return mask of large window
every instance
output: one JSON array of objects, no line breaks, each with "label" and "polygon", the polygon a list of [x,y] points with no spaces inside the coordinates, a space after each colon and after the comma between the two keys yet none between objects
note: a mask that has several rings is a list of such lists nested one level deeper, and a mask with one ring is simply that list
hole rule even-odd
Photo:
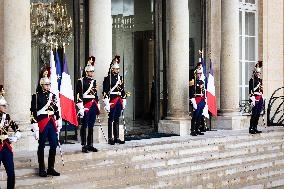
[{"label": "large window", "polygon": [[252,75],[253,68],[258,59],[258,29],[257,31],[258,26],[257,19],[258,21],[257,14],[257,0],[240,0],[239,13],[239,70],[239,96],[240,104],[246,100],[248,100],[249,90],[249,81]]}]

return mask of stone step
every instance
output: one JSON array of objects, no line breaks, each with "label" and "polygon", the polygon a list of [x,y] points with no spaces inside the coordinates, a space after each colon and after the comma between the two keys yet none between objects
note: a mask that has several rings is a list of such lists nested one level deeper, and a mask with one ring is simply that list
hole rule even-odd
[{"label": "stone step", "polygon": [[227,166],[216,168],[212,168],[208,170],[196,171],[191,172],[187,173],[183,173],[178,175],[165,176],[161,178],[157,178],[153,183],[145,185],[141,185],[135,186],[138,188],[143,188],[150,185],[150,188],[163,188],[167,189],[180,188],[185,188],[186,186],[190,186],[190,188],[238,188],[241,186],[241,182],[245,182],[243,185],[254,183],[259,180],[261,181],[267,177],[276,177],[280,174],[284,177],[284,156],[275,158],[259,160],[256,162],[249,162],[236,165],[232,166]]},{"label": "stone step", "polygon": [[183,179],[192,179],[196,182],[192,183],[185,183],[181,184],[181,182],[176,182],[177,179],[174,180],[173,183],[178,183],[173,186],[170,186],[166,187],[167,189],[182,188],[187,187],[185,186],[191,185],[192,188],[217,188],[224,189],[228,188],[233,189],[238,189],[243,187],[245,188],[251,185],[253,186],[266,183],[266,185],[268,181],[270,182],[274,180],[277,180],[280,175],[283,179],[284,177],[284,172],[283,170],[284,166],[282,165],[283,166],[273,167],[272,169],[272,166],[264,168],[254,170],[250,170],[245,172],[239,172],[239,173],[228,176],[219,177],[215,178],[212,175],[213,178],[209,180],[204,180],[200,182],[198,182],[198,180],[201,176],[201,174],[199,174],[199,178],[198,177],[198,175],[194,175]]},{"label": "stone step", "polygon": [[[81,179],[80,174],[82,173],[89,175],[87,176],[88,178],[91,177],[93,181],[94,180],[97,178],[102,179],[105,177],[115,177],[115,175],[119,175],[125,177],[125,178],[129,178],[129,176],[134,177],[130,175],[134,175],[135,173],[140,171],[138,168],[134,169],[130,167],[128,167],[120,168],[124,166],[122,165],[109,165],[101,167],[100,168],[97,164],[93,167],[89,165],[84,167],[84,165],[81,169],[73,170],[67,170],[62,172],[62,175],[67,176],[71,175],[70,178],[71,180],[69,181],[72,181],[77,178]],[[200,163],[201,165],[205,164],[205,167],[207,167],[206,164],[209,161],[205,161],[204,163]],[[17,181],[20,180],[19,176],[18,178],[17,176]],[[252,157],[256,156],[254,155],[256,154],[252,154]],[[275,154],[274,151],[272,151],[272,154]],[[93,175],[96,172],[99,174]],[[269,158],[273,157],[271,154],[271,156],[267,158]],[[248,158],[250,157],[246,156],[244,157],[250,159]],[[270,151],[266,151],[267,154]],[[27,177],[22,178],[25,179],[27,179]],[[34,176],[36,175],[32,175],[30,176]],[[259,157],[262,158],[262,156]],[[217,165],[219,164],[217,163],[216,163]],[[137,175],[140,176],[140,174]],[[106,178],[107,180],[109,179],[107,178]],[[283,155],[284,157],[284,152]]]},{"label": "stone step", "polygon": [[[263,144],[271,142],[282,139],[282,136],[274,136],[274,138],[266,139],[259,138],[255,141],[247,141],[242,139],[241,141],[230,142],[229,145],[225,143],[220,144],[215,141],[212,145],[206,144],[204,147],[200,146],[186,146],[178,144],[173,144],[174,148],[170,148],[166,146],[164,149],[160,147],[156,149],[148,150],[144,149],[141,153],[140,149],[136,154],[132,148],[125,149],[123,150],[129,152],[120,154],[118,152],[119,149],[103,150],[96,153],[91,153],[85,154],[80,151],[71,152],[67,152],[63,154],[64,160],[65,162],[72,161],[95,160],[107,161],[112,159],[116,160],[120,160],[122,158],[116,158],[116,156],[123,157],[129,159],[129,154],[135,154],[131,160],[132,161],[136,161],[143,160],[141,161],[165,158],[169,156],[184,155],[188,154],[189,155],[197,154],[206,152],[211,151],[217,151],[222,150],[223,146],[225,146],[230,149],[232,148],[253,146],[256,145]],[[14,157],[15,167],[18,168],[29,167],[33,167],[37,166],[37,159],[36,155],[26,157]],[[56,157],[57,164],[61,164],[61,158],[59,154],[59,149]],[[45,154],[47,156],[48,152],[47,150]],[[176,146],[180,145],[180,147]]]},{"label": "stone step", "polygon": [[[136,169],[143,169],[159,167],[176,165],[182,163],[192,163],[196,162],[213,160],[225,158],[234,157],[244,155],[248,155],[251,153],[268,152],[272,150],[282,149],[283,143],[280,139],[272,139],[269,143],[265,145],[261,143],[262,145],[257,146],[253,146],[253,148],[248,148],[252,146],[249,146],[245,148],[241,147],[236,149],[226,149],[225,147],[223,151],[218,151],[219,147],[217,146],[216,150],[212,151],[208,150],[206,147],[203,153],[199,153],[189,154],[186,148],[186,152],[179,150],[174,153],[163,152],[162,155],[164,156],[158,158],[156,153],[155,159],[144,158],[146,159],[143,161],[139,158],[127,158],[123,157],[119,158],[115,157],[117,159],[110,158],[107,160],[98,160],[86,159],[79,161],[66,161],[64,167],[61,166],[61,161],[57,161],[57,170],[60,171],[81,170],[82,168],[99,166],[97,168],[104,167],[114,167],[114,168],[122,166],[132,167]],[[37,171],[35,168],[39,165],[35,164],[28,169],[22,168],[16,168],[16,174],[18,178],[23,177],[27,177],[28,175],[35,176]]]},{"label": "stone step", "polygon": [[277,189],[283,189],[284,183],[284,174],[270,178],[263,179],[259,181],[250,183],[244,186],[241,186],[238,188],[243,189],[264,189],[268,188]]},{"label": "stone step", "polygon": [[[252,174],[267,175],[266,171],[270,170],[276,172],[273,176],[281,174],[273,168],[283,170],[284,153],[283,148],[283,129],[276,132],[266,132],[256,135],[250,135],[246,133],[227,135],[223,133],[216,136],[211,136],[215,133],[208,132],[208,136],[188,137],[173,137],[168,138],[128,142],[124,145],[117,145],[113,146],[103,145],[98,145],[100,152],[84,154],[80,153],[80,144],[70,145],[63,145],[65,165],[64,167],[60,166],[61,162],[60,156],[58,153],[56,168],[61,172],[62,176],[56,177],[41,178],[36,176],[37,170],[37,161],[36,152],[28,154],[20,154],[15,156],[16,175],[17,188],[67,188],[79,188],[131,188],[136,187],[147,188],[154,188],[159,184],[165,187],[172,188],[164,182],[166,181],[173,182],[172,187],[179,187],[176,182],[180,182],[180,186],[185,187],[190,178],[197,178],[205,174],[209,175],[207,180],[202,179],[210,184],[217,178],[221,182],[227,179],[229,183],[233,183],[233,177],[242,178],[241,176]],[[2,178],[0,184],[2,186],[6,185],[4,170],[2,172]],[[198,187],[198,182],[194,186]],[[255,171],[251,171],[252,167]]]},{"label": "stone step", "polygon": [[[237,145],[227,144],[217,145],[211,146],[207,146],[200,148],[185,148],[175,149],[164,151],[159,151],[148,153],[138,155],[134,155],[132,159],[131,160],[132,162],[153,160],[160,159],[166,159],[170,157],[183,156],[192,156],[196,155],[212,153],[217,152],[227,151],[240,150],[240,149],[245,150],[252,148],[251,150],[261,150],[260,147],[268,147],[273,144],[284,144],[282,136],[278,138],[275,138],[267,140],[260,140],[257,142],[241,142]],[[254,148],[256,147],[256,146],[260,148]]]},{"label": "stone step", "polygon": [[[239,134],[230,133],[230,136],[223,135],[217,134],[218,132],[219,131],[209,134],[213,136],[201,136],[193,137],[189,136],[183,137],[170,137],[159,139],[146,139],[142,141],[144,142],[138,141],[132,141],[128,142],[124,145],[119,145],[111,146],[104,144],[99,144],[95,146],[102,146],[101,152],[105,152],[100,155],[126,155],[134,153],[156,150],[163,149],[169,149],[181,147],[191,147],[198,146],[215,145],[219,143],[238,142],[246,140],[251,141],[249,140],[254,140],[266,138],[272,138],[276,136],[283,136],[281,132],[276,132],[268,131],[264,133],[255,135],[249,135],[247,132]],[[71,148],[71,152],[73,155],[74,151],[72,148],[73,145],[62,145],[63,151],[68,153],[70,146]],[[27,153],[23,153],[23,157],[27,157]],[[77,148],[77,153],[82,149]],[[14,155],[18,156],[18,152]],[[81,145],[76,145],[79,146]]]},{"label": "stone step", "polygon": [[103,170],[98,170],[95,168],[89,168],[83,172],[76,172],[78,173],[70,172],[68,173],[66,172],[59,177],[49,177],[45,179],[39,177],[35,177],[28,179],[17,179],[16,188],[20,188],[24,189],[29,188],[68,188],[75,188],[77,184],[86,183],[92,188],[104,188],[112,186],[112,187],[117,186],[124,184],[129,185],[133,185],[139,183],[144,183],[154,177],[155,177],[155,172],[153,171],[141,172],[143,171],[135,172],[129,172],[125,169],[125,173],[113,171],[108,170],[108,172],[114,172],[104,177],[100,177],[101,171]]},{"label": "stone step", "polygon": [[232,166],[240,164],[249,163],[260,160],[264,160],[268,161],[268,163],[271,158],[276,158],[280,157],[284,159],[284,151],[278,152],[280,151],[276,150],[274,151],[270,151],[270,153],[264,153],[266,152],[260,153],[256,153],[254,154],[237,156],[233,158],[229,157],[230,158],[224,158],[219,160],[203,161],[191,163],[183,163],[175,165],[172,165],[165,168],[164,167],[158,168],[157,172],[157,176],[160,177],[171,175],[178,175],[188,173],[195,171],[208,170],[214,168],[216,168],[226,166]]},{"label": "stone step", "polygon": [[150,162],[142,164],[136,164],[136,168],[145,169],[149,168],[162,167],[174,166],[179,164],[190,163],[207,162],[215,160],[224,159],[224,158],[229,159],[227,158],[233,159],[237,157],[248,156],[252,154],[253,155],[265,152],[269,153],[269,151],[275,151],[281,150],[284,144],[282,142],[280,143],[274,143],[268,144],[264,146],[256,146],[255,149],[245,148],[240,148],[229,151],[229,150],[217,152],[208,152],[187,156],[189,155],[185,155],[174,158],[165,159],[153,160]]}]

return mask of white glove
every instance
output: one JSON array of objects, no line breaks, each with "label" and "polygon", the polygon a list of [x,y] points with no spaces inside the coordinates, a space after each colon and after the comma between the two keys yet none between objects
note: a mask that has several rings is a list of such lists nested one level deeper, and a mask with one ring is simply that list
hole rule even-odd
[{"label": "white glove", "polygon": [[262,96],[263,101],[267,100],[265,99],[267,98],[262,95]]},{"label": "white glove", "polygon": [[105,105],[104,110],[109,113],[110,111],[110,105],[106,106]]},{"label": "white glove", "polygon": [[85,110],[84,107],[83,102],[80,102],[76,104],[79,110],[78,111],[78,116],[81,118],[83,118]]},{"label": "white glove", "polygon": [[122,99],[124,108],[126,108],[127,101],[125,100],[127,99]]},{"label": "white glove", "polygon": [[84,114],[85,110],[83,109],[79,109],[78,114],[79,117],[82,118],[84,117]]},{"label": "white glove", "polygon": [[8,137],[8,138],[10,142],[11,143],[15,142],[13,143],[17,142],[17,137],[13,136],[14,137]]},{"label": "white glove", "polygon": [[16,131],[14,135],[14,137],[18,138],[17,139],[18,141],[21,137],[21,135],[20,131]]},{"label": "white glove", "polygon": [[98,105],[98,109],[100,112],[100,104],[98,102],[97,107]]},{"label": "white glove", "polygon": [[103,101],[105,105],[104,109],[105,109],[106,112],[110,112],[110,105],[109,100],[110,99],[106,98],[104,99],[103,100]]},{"label": "white glove", "polygon": [[79,110],[83,109],[84,111],[84,107],[83,102],[80,102],[76,104]]},{"label": "white glove", "polygon": [[62,128],[62,119],[61,118],[57,120],[56,121],[56,125],[58,129],[58,133]]},{"label": "white glove", "polygon": [[35,140],[38,140],[39,138],[39,130],[38,123],[35,123],[31,124],[31,129],[33,132],[33,133]]},{"label": "white glove", "polygon": [[197,109],[197,104],[195,98],[191,98],[190,100],[192,104],[194,109]]},{"label": "white glove", "polygon": [[256,100],[255,101],[255,96],[251,96],[251,98],[250,96],[251,104],[254,108],[255,104]]}]

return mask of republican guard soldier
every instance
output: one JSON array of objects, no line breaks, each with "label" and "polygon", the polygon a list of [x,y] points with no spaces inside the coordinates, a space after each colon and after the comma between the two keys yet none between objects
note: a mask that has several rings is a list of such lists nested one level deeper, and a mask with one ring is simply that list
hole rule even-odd
[{"label": "republican guard soldier", "polygon": [[[99,103],[98,104],[97,87],[96,81],[94,78],[94,71],[95,57],[91,56],[89,59],[87,64],[85,68],[85,76],[79,79],[77,83],[77,106],[79,110],[78,113],[79,117],[82,118],[82,125],[80,131],[82,150],[82,152],[86,153],[91,152],[95,152],[99,151],[97,149],[93,147],[93,128],[96,120],[96,116],[101,113],[100,112]],[[86,139],[86,131],[88,127],[88,133],[87,142]]]},{"label": "republican guard soldier", "polygon": [[201,79],[202,73],[202,69],[199,68],[201,67],[196,67],[198,68],[194,71],[195,79],[190,82],[190,100],[192,104],[193,108],[193,111],[191,123],[191,133],[189,133],[193,136],[202,135],[205,135],[199,129],[199,128],[202,123],[202,113],[205,106],[205,88],[204,83]]},{"label": "republican guard soldier", "polygon": [[124,88],[124,82],[122,76],[120,76],[119,71],[120,56],[115,56],[111,63],[109,72],[108,73],[107,77],[104,78],[103,85],[103,100],[105,104],[105,110],[109,113],[108,116],[108,142],[110,145],[114,145],[116,143],[123,144],[126,142],[119,139],[119,119],[121,115],[122,110],[126,107],[126,94]]},{"label": "republican guard soldier", "polygon": [[250,122],[249,133],[252,134],[260,133],[263,131],[259,131],[257,128],[258,122],[261,112],[263,108],[264,101],[263,92],[263,83],[261,77],[261,75],[262,61],[258,61],[258,62],[255,66],[253,73],[253,75],[249,82],[249,86],[250,102],[252,106],[252,109]]},{"label": "republican guard soldier", "polygon": [[[0,99],[0,163],[2,162],[5,168],[7,175],[7,189],[14,189],[15,187],[15,173],[14,169],[13,152],[11,144],[12,142],[16,142],[21,138],[21,134],[19,130],[18,126],[15,122],[11,120],[10,116],[7,112],[7,103],[3,95],[4,94],[4,90],[3,86],[0,86],[0,92],[1,90]],[[12,137],[10,133],[10,132],[11,128],[13,132]]]},{"label": "republican guard soldier", "polygon": [[[37,153],[38,157],[39,169],[39,177],[47,177],[47,175],[60,176],[60,174],[54,168],[56,152],[56,149],[58,145],[58,133],[62,127],[62,122],[59,113],[59,109],[57,105],[57,100],[56,95],[50,92],[50,79],[49,81],[47,70],[46,70],[43,75],[39,83],[41,87],[37,87],[37,93],[32,95],[31,108],[31,127],[35,137],[39,144]],[[50,147],[48,161],[48,167],[47,171],[45,170],[44,153],[46,138],[48,138],[49,143]]]}]

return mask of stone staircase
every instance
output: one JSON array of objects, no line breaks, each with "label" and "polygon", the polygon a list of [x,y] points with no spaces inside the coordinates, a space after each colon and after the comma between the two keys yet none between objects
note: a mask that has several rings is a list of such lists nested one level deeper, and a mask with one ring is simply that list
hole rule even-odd
[{"label": "stone staircase", "polygon": [[[37,161],[36,152],[23,153],[15,154],[16,180],[16,188],[39,188],[44,189],[50,188],[67,189],[78,188],[82,189],[95,188],[106,189],[117,188],[140,189],[144,188],[147,189],[161,188],[165,189],[218,188],[269,188],[278,187],[284,184],[284,128],[267,128],[262,134],[254,135],[247,134],[247,130],[233,131],[214,131],[208,132],[203,136],[193,137],[189,136],[183,137],[171,137],[128,142],[124,145],[120,145],[110,146],[106,144],[97,144],[99,152],[86,154],[80,153],[80,144],[66,145],[62,145],[64,153],[65,166],[62,166],[60,155],[58,152],[56,163],[56,168],[62,175],[58,177],[41,178],[37,176]],[[1,188],[5,188],[6,184],[6,176],[5,171],[1,167],[2,173],[0,184]]]}]

